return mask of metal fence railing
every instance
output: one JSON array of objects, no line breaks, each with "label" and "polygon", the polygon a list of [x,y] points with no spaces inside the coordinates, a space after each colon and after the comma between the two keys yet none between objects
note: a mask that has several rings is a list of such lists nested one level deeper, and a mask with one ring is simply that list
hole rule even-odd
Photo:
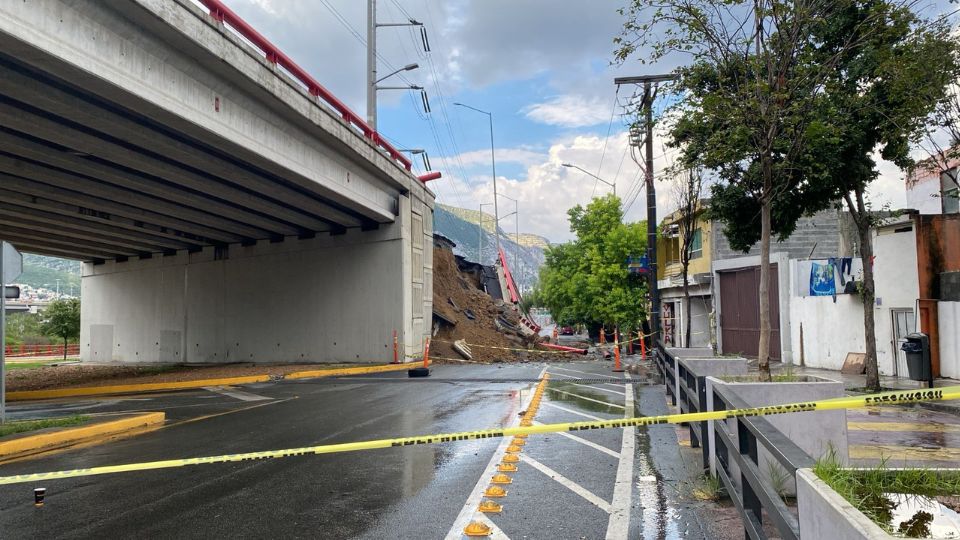
[{"label": "metal fence railing", "polygon": [[[700,448],[705,470],[710,470],[711,455],[715,464],[715,472],[742,519],[746,538],[760,540],[769,538],[763,528],[765,516],[777,530],[777,538],[795,540],[799,538],[799,521],[778,492],[769,476],[761,473],[761,449],[795,481],[797,469],[812,467],[815,460],[763,417],[741,416],[722,421],[688,423],[692,448]],[[712,398],[712,410],[727,410],[751,408],[748,403],[721,386],[711,385],[711,396],[707,392],[706,377],[700,376],[677,359],[660,343],[654,355],[656,365],[663,377],[667,392],[682,413],[705,411],[711,409],[708,398]],[[711,448],[710,424],[713,428],[713,443]]]}]

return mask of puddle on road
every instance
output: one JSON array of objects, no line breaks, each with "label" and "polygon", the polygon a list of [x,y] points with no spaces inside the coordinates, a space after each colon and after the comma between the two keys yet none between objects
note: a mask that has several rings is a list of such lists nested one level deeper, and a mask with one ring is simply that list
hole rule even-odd
[{"label": "puddle on road", "polygon": [[[896,537],[947,539],[960,539],[960,514],[952,509],[929,497],[897,493],[888,493],[884,496],[894,505],[891,511],[890,527]],[[908,530],[913,531],[912,535],[906,534]]]},{"label": "puddle on road", "polygon": [[622,415],[623,411],[618,407],[609,406],[590,400],[595,400],[613,404],[607,396],[590,390],[581,386],[554,380],[550,380],[546,388],[548,395],[552,401],[561,401],[576,404],[579,408],[593,412],[598,412],[618,415]]}]

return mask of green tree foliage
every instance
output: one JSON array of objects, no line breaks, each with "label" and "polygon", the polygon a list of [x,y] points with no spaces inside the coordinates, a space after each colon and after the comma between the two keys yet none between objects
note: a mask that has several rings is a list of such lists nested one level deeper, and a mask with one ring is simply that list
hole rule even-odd
[{"label": "green tree foliage", "polygon": [[[846,0],[837,2],[841,7],[833,18],[817,28],[817,47],[810,52],[811,60],[838,57],[838,67],[828,78],[821,95],[822,105],[816,109],[819,123],[830,126],[835,143],[818,151],[819,162],[830,172],[824,185],[832,188],[834,199],[843,200],[857,229],[859,254],[864,262],[864,276],[860,288],[864,302],[864,321],[866,344],[866,387],[880,391],[876,351],[874,311],[874,276],[871,262],[873,254],[871,228],[877,221],[865,197],[869,184],[878,176],[874,152],[905,169],[913,165],[909,150],[925,135],[926,120],[937,111],[937,105],[951,99],[949,91],[960,64],[960,48],[945,21],[925,21],[904,5],[888,0]],[[854,49],[842,47],[851,37],[863,45]]]},{"label": "green tree foliage", "polygon": [[26,312],[16,313],[8,314],[6,318],[6,330],[5,334],[6,344],[11,345],[46,343],[46,339],[41,330],[41,319],[40,315]]},{"label": "green tree foliage", "polygon": [[64,345],[64,359],[66,359],[66,346],[71,339],[78,339],[80,334],[80,300],[76,298],[56,299],[43,312],[43,317],[41,329],[48,336],[62,338]]},{"label": "green tree foliage", "polygon": [[645,222],[622,224],[621,202],[616,196],[609,196],[594,199],[586,208],[579,205],[569,210],[571,230],[577,237],[574,241],[550,247],[546,252],[546,262],[541,269],[538,302],[549,309],[558,324],[578,324],[633,327],[646,317],[646,285],[628,273],[625,262],[629,256],[638,256],[646,251]]}]

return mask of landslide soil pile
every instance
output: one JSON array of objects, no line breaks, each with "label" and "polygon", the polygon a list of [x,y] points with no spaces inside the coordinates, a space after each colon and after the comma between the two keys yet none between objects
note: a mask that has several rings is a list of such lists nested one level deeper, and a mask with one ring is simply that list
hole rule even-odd
[{"label": "landslide soil pile", "polygon": [[[534,338],[524,337],[508,328],[498,329],[497,317],[516,327],[520,325],[518,312],[495,300],[479,288],[479,283],[470,275],[459,271],[453,251],[442,248],[434,248],[434,310],[455,325],[441,323],[438,333],[431,342],[431,357],[459,359],[463,358],[452,348],[452,342],[461,339],[466,340],[471,349],[472,361],[483,362],[511,362],[537,360],[564,360],[567,356],[526,349],[535,343]],[[489,348],[480,346],[525,349],[520,351]],[[467,314],[467,309],[473,316],[472,320]]]}]

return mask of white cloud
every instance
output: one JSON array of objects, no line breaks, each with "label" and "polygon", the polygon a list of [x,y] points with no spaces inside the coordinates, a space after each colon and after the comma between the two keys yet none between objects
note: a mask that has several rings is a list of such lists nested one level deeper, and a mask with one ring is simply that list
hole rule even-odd
[{"label": "white cloud", "polygon": [[[572,239],[566,210],[578,204],[587,205],[593,196],[604,196],[611,189],[578,169],[563,167],[562,163],[572,163],[611,182],[616,181],[618,194],[627,203],[633,201],[625,217],[626,222],[646,219],[646,202],[642,176],[629,154],[628,138],[625,131],[611,134],[604,149],[604,138],[596,135],[571,136],[554,142],[546,153],[537,153],[524,149],[515,150],[515,156],[529,161],[524,177],[498,176],[498,192],[519,200],[520,218],[520,231],[542,235],[555,243]],[[489,175],[480,175],[465,179],[444,171],[445,179],[430,185],[437,192],[442,203],[458,205],[460,199],[475,205],[476,201],[493,202],[493,188]],[[666,181],[657,181],[658,206],[661,217],[672,209],[670,190]],[[671,154],[664,156],[655,151],[655,170],[663,171]],[[513,212],[513,202],[501,198],[501,215]],[[515,226],[512,217],[503,220],[500,226],[511,232]],[[479,163],[487,163],[490,155],[480,153],[477,157]],[[497,159],[501,160],[501,154],[507,155],[512,151],[497,149]],[[660,146],[658,137],[656,147]]]},{"label": "white cloud", "polygon": [[569,128],[592,126],[608,122],[610,117],[610,105],[597,97],[588,98],[580,95],[564,95],[554,97],[546,101],[528,106],[521,111],[527,118],[540,123]]}]

